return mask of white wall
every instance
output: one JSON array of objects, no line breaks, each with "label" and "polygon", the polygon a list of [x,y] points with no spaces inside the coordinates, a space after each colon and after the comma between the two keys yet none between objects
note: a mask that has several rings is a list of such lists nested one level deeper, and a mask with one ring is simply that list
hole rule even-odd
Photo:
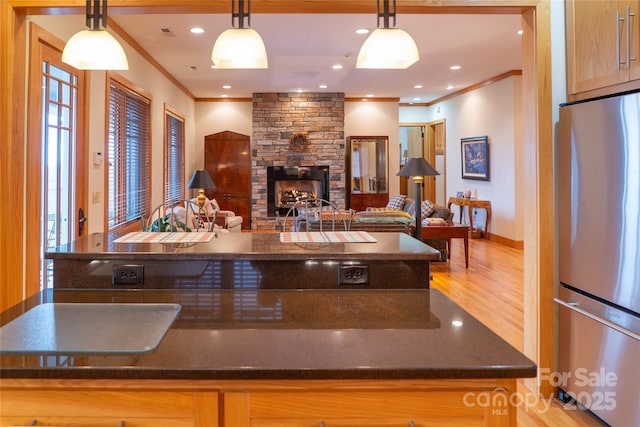
[{"label": "white wall", "polygon": [[389,140],[389,194],[399,194],[399,179],[396,175],[400,166],[398,102],[376,102],[375,99],[365,101],[347,101],[344,106],[345,114],[345,126],[344,130],[345,140],[351,136],[388,136]]},{"label": "white wall", "polygon": [[[130,69],[116,72],[152,96],[151,129],[152,146],[151,151],[151,163],[152,183],[151,206],[154,207],[163,202],[163,165],[164,111],[165,103],[185,117],[186,153],[186,175],[185,180],[189,180],[194,156],[190,148],[194,147],[195,121],[195,101],[181,90],[121,39],[119,40],[126,52]],[[89,71],[88,75],[90,83],[89,140],[88,158],[83,160],[89,163],[88,213],[88,233],[102,232],[104,228],[105,195],[104,190],[104,170],[107,156],[101,165],[93,165],[93,153],[99,151],[105,153],[106,140],[105,119],[106,73],[102,71]],[[29,19],[64,41],[68,40],[74,33],[86,29],[84,16],[73,16],[53,15],[51,16],[34,16]],[[98,200],[94,203],[94,193]]]},{"label": "white wall", "polygon": [[194,145],[192,148],[193,160],[190,164],[188,161],[187,172],[188,176],[194,169],[200,169],[204,167],[204,140],[205,136],[223,131],[230,131],[242,134],[247,135],[253,138],[252,129],[252,101],[240,102],[212,102],[196,102],[195,111],[195,136]]},{"label": "white wall", "polygon": [[[521,172],[522,168],[522,107],[521,76],[514,76],[429,107],[400,107],[400,123],[428,122],[442,119],[446,119],[446,187],[448,194],[446,199],[458,191],[471,190],[473,197],[491,202],[492,210],[491,222],[489,231],[503,237],[521,242],[524,238],[522,219],[522,196],[519,188],[522,184]],[[479,136],[487,135],[489,139],[490,181],[461,180],[461,138]],[[484,211],[478,210],[477,218],[479,223],[484,221]],[[454,209],[458,221],[458,209]]]}]

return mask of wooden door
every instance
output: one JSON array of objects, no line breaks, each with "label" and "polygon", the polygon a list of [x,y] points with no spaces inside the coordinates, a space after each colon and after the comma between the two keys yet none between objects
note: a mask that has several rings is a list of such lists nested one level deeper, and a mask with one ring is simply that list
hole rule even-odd
[{"label": "wooden door", "polygon": [[216,190],[206,190],[207,197],[216,199],[222,210],[230,210],[243,217],[242,229],[251,229],[251,185],[250,136],[228,131],[217,133],[205,136],[205,168],[209,173],[216,186]]},{"label": "wooden door", "polygon": [[425,197],[432,202],[442,205],[446,204],[446,173],[445,169],[446,161],[446,138],[445,119],[427,123],[427,138],[424,158],[441,174],[437,176],[425,177]]}]

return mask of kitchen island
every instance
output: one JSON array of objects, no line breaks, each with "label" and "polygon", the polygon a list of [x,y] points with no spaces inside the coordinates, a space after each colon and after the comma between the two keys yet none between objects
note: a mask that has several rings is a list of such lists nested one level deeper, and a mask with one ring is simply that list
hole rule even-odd
[{"label": "kitchen island", "polygon": [[138,353],[14,354],[0,356],[1,426],[26,425],[34,419],[40,424],[118,425],[119,421],[138,426],[274,426],[437,425],[516,425],[516,378],[536,376],[536,365],[438,291],[425,289],[364,290],[228,290],[224,289],[160,290],[52,289],[41,293],[6,311],[0,318],[2,326],[40,304],[165,303],[180,304],[181,311],[156,349]]},{"label": "kitchen island", "polygon": [[[135,243],[122,242],[124,236],[114,233],[92,234],[48,251],[44,257],[53,260],[53,282],[55,288],[92,288],[182,289],[205,288],[235,289],[250,288],[273,289],[335,289],[340,287],[361,288],[429,288],[429,261],[439,259],[439,252],[405,233],[353,233],[354,240],[362,236],[373,239],[348,242],[284,242],[281,233],[202,233],[158,233],[164,235],[175,234],[182,238],[202,236],[202,241],[187,243],[147,243],[149,239]],[[288,236],[295,234],[304,237],[312,233],[283,233]],[[153,233],[137,234],[152,237]]]}]

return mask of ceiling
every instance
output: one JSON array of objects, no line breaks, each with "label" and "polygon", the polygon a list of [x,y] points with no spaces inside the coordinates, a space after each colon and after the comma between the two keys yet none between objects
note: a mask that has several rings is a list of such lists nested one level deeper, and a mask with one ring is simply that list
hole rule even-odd
[{"label": "ceiling", "polygon": [[[263,38],[268,52],[269,68],[265,70],[217,70],[211,68],[211,50],[218,35],[231,26],[231,14],[118,14],[109,17],[121,27],[196,98],[249,97],[255,92],[342,92],[348,97],[400,98],[401,102],[426,103],[509,71],[522,69],[521,37],[517,33],[521,24],[521,15],[397,14],[397,27],[407,31],[418,44],[421,60],[405,70],[372,70],[354,69],[359,49],[367,36],[354,33],[357,28],[376,29],[376,14],[252,14],[251,25]],[[193,34],[188,30],[195,26],[203,28],[204,34]],[[450,65],[461,65],[461,70],[451,71]],[[333,64],[342,64],[342,70],[333,70]],[[223,85],[230,85],[231,89],[223,89]]]}]

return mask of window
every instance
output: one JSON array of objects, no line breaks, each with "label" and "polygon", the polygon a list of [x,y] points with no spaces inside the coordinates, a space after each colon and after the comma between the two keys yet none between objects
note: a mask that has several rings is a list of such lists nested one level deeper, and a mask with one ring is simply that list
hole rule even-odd
[{"label": "window", "polygon": [[165,106],[165,127],[164,150],[164,200],[165,204],[172,201],[185,199],[185,119],[169,108]]},{"label": "window", "polygon": [[140,222],[141,218],[149,213],[150,191],[150,97],[146,96],[138,91],[130,88],[127,84],[110,76],[109,82],[109,121],[107,155],[108,162],[107,169],[108,200],[107,207],[107,225],[109,230],[129,226]]}]

